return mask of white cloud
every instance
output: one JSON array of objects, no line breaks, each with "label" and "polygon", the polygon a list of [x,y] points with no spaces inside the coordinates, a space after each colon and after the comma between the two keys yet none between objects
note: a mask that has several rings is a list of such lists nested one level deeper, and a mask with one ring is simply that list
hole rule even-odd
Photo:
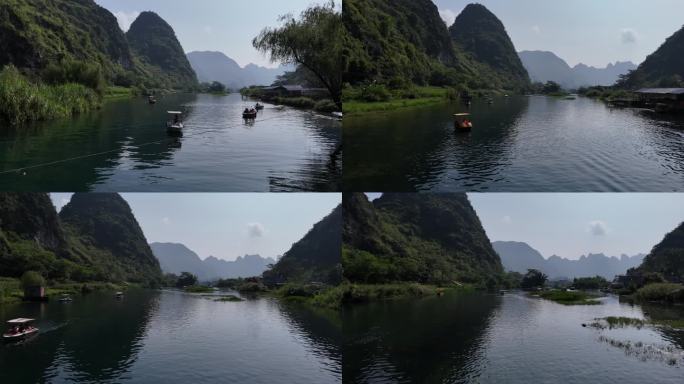
[{"label": "white cloud", "polygon": [[169,225],[171,222],[170,218],[166,217],[165,216],[162,220],[162,223],[165,225]]},{"label": "white cloud", "polygon": [[265,231],[263,225],[260,223],[249,223],[247,226],[247,230],[249,237],[255,238],[263,236]]},{"label": "white cloud", "polygon": [[125,32],[129,29],[131,25],[140,14],[140,12],[136,11],[131,12],[127,13],[127,12],[120,11],[113,13],[117,20],[121,29]]},{"label": "white cloud", "polygon": [[540,34],[541,32],[541,28],[537,25],[535,25],[531,27],[532,31],[536,34]]},{"label": "white cloud", "polygon": [[623,44],[634,44],[636,43],[638,39],[638,35],[636,31],[630,28],[625,28],[621,30],[621,40]]},{"label": "white cloud", "polygon": [[588,225],[587,229],[590,234],[594,236],[605,236],[608,232],[609,230],[607,225],[605,222],[598,220],[594,221],[591,221]]},{"label": "white cloud", "polygon": [[512,218],[509,216],[504,216],[501,220],[502,223],[507,224],[511,224],[512,222]]},{"label": "white cloud", "polygon": [[439,10],[439,13],[444,22],[448,25],[446,26],[451,26],[454,22],[456,17],[459,14],[449,9],[442,9],[444,10]]}]

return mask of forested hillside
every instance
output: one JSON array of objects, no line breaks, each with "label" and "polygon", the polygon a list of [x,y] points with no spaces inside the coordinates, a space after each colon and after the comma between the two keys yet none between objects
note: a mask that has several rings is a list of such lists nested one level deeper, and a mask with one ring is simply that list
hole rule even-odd
[{"label": "forested hillside", "polygon": [[620,82],[618,86],[634,89],[645,87],[684,87],[684,50],[684,27],[667,39],[663,45],[646,59],[635,71],[633,71]]},{"label": "forested hillside", "polygon": [[158,88],[181,89],[191,89],[198,85],[197,77],[188,60],[184,51],[175,34],[173,28],[154,12],[143,12],[135,20],[126,34],[127,39],[133,52],[141,64],[141,70],[145,73],[146,86]]},{"label": "forested hillside", "polygon": [[301,283],[312,282],[322,282],[330,284],[338,284],[341,279],[341,239],[340,232],[342,225],[342,207],[338,206],[333,212],[314,225],[312,229],[300,240],[291,247],[278,261],[271,270],[264,272],[264,280],[271,282],[297,282]]},{"label": "forested hillside", "polygon": [[343,200],[345,223],[343,229],[343,265],[346,278],[352,282],[366,283],[415,282],[434,284],[471,283],[482,286],[496,284],[504,273],[499,257],[493,249],[475,212],[465,194],[411,194],[387,193],[371,204],[363,193],[344,194]]},{"label": "forested hillside", "polygon": [[[382,0],[346,0],[343,5],[343,21],[348,32],[345,44],[346,55],[345,82],[353,85],[377,82],[396,88],[411,85],[447,85],[483,89],[511,88],[525,86],[526,71],[512,59],[508,53],[512,45],[503,28],[498,28],[485,37],[494,39],[498,42],[507,42],[504,57],[511,60],[507,62],[484,61],[485,57],[480,57],[481,61],[475,56],[478,52],[469,45],[454,44],[452,36],[459,36],[460,25],[464,26],[464,36],[471,35],[476,30],[471,23],[459,23],[452,27],[451,34],[440,17],[437,7],[429,0],[398,0],[390,2]],[[488,14],[475,14],[472,23],[486,22],[491,18]]]},{"label": "forested hillside", "polygon": [[117,194],[75,194],[59,216],[46,193],[0,193],[0,277],[18,277],[28,270],[39,272],[44,278],[63,281],[95,281],[134,282],[146,285],[157,285],[161,279],[161,271],[127,203]]},{"label": "forested hillside", "polygon": [[502,22],[482,4],[469,4],[459,15],[449,29],[450,35],[457,46],[470,55],[478,62],[488,67],[497,75],[498,87],[506,89],[523,89],[529,86],[530,79]]},{"label": "forested hillside", "polygon": [[667,234],[661,242],[657,244],[645,258],[643,264],[637,269],[642,272],[650,272],[659,273],[666,279],[670,281],[680,282],[684,282],[684,222],[671,232]]}]

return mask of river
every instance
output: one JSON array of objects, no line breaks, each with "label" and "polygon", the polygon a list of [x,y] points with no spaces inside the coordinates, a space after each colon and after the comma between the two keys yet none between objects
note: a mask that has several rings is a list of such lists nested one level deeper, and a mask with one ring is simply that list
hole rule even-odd
[{"label": "river", "polygon": [[[0,190],[11,191],[71,192],[76,191],[135,192],[181,192],[188,191],[219,192],[317,191],[336,191],[340,189],[342,161],[333,155],[341,142],[341,122],[329,117],[307,111],[268,104],[253,122],[242,120],[242,109],[256,102],[243,100],[239,93],[226,96],[178,94],[160,97],[157,105],[151,105],[143,98],[126,99],[106,102],[101,110],[81,115],[71,120],[61,120],[14,128],[0,127]],[[181,138],[168,136],[165,126],[168,110],[185,112],[185,135]]]},{"label": "river", "polygon": [[[602,305],[584,306],[565,306],[515,292],[504,296],[479,294],[454,294],[417,300],[402,300],[349,307],[344,312],[344,346],[343,383],[562,383],[681,383],[684,364],[684,332],[666,328],[641,328],[599,329],[581,326],[607,316],[622,316],[636,318],[684,318],[684,307],[644,307],[620,302],[616,296],[604,297]],[[627,341],[631,342],[629,350],[618,346]],[[671,356],[677,360],[674,364],[669,360]]]},{"label": "river", "polygon": [[[572,192],[651,192],[684,191],[684,121],[668,119],[637,110],[609,108],[605,103],[582,97],[572,100],[540,96],[497,98],[491,106],[483,100],[475,100],[470,109],[457,103],[443,104],[394,112],[344,118],[344,189],[348,191],[367,191],[404,192],[412,191]],[[472,113],[473,129],[471,133],[456,133],[452,114],[465,111]]]},{"label": "river", "polygon": [[217,302],[207,297],[175,291],[153,291],[135,290],[127,292],[123,300],[117,300],[107,292],[75,297],[72,303],[21,304],[0,306],[0,321],[20,316],[36,318],[40,334],[19,344],[0,345],[0,383],[95,383],[143,382],[148,383],[199,383],[203,382],[240,383],[339,383],[341,379],[341,330],[335,318],[299,305],[283,303],[271,298],[251,299],[240,302]]}]

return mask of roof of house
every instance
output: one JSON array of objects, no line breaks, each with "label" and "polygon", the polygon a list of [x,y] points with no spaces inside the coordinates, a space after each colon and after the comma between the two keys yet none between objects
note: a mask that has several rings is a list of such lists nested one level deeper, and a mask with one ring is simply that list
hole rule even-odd
[{"label": "roof of house", "polygon": [[661,94],[665,95],[669,94],[678,95],[684,94],[684,88],[644,88],[636,91],[636,93],[645,94]]}]

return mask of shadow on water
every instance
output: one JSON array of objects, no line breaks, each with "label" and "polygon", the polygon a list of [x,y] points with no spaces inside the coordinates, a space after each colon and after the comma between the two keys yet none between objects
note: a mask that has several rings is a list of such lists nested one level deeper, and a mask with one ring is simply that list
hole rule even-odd
[{"label": "shadow on water", "polygon": [[493,316],[500,304],[500,298],[494,295],[480,296],[450,294],[444,297],[409,301],[386,302],[346,308],[343,315],[345,336],[344,347],[343,382],[348,383],[428,383],[457,382],[478,377],[477,366],[470,362],[482,353],[485,335]]},{"label": "shadow on water", "polygon": [[310,353],[317,357],[317,360],[326,361],[326,368],[338,378],[337,383],[342,379],[342,353],[343,329],[339,312],[331,310],[318,308],[314,308],[294,303],[279,302],[279,307],[282,313],[287,320],[290,328],[290,333],[299,335],[307,340],[307,343],[310,347]]},{"label": "shadow on water", "polygon": [[[528,107],[528,98],[500,99],[493,105],[475,103],[470,108],[457,103],[451,103],[407,110],[394,113],[372,115],[361,118],[346,118],[344,124],[345,163],[344,188],[350,190],[378,190],[379,186],[387,187],[382,190],[401,191],[430,190],[439,189],[443,180],[452,178],[467,185],[484,177],[499,174],[509,163],[511,143],[515,140],[516,130],[511,128]],[[465,133],[455,131],[453,114],[470,111],[475,128],[471,132]]]},{"label": "shadow on water", "polygon": [[[2,317],[29,316],[37,319],[37,326],[42,330],[37,337],[24,344],[0,346],[0,365],[14,368],[0,370],[0,381],[10,383],[56,381],[95,382],[112,382],[124,377],[137,358],[150,318],[156,307],[157,296],[148,292],[129,292],[122,301],[118,301],[108,294],[92,294],[81,298],[84,302],[77,305],[56,303],[44,304],[23,304],[11,307]],[[39,320],[49,311],[50,321]]]},{"label": "shadow on water", "polygon": [[[168,136],[164,127],[167,109],[184,109],[192,118],[192,109],[187,107],[196,101],[197,95],[175,95],[160,99],[159,105],[151,106],[142,99],[111,101],[101,110],[79,116],[74,119],[40,123],[25,127],[7,129],[0,132],[0,171],[15,170],[19,171],[0,176],[3,185],[12,186],[12,190],[19,191],[43,190],[58,191],[87,191],[104,182],[112,175],[113,170],[128,162],[138,169],[158,168],[167,164],[181,147],[182,139]],[[53,162],[74,159],[69,161],[49,165]],[[47,166],[34,167],[43,164]]]},{"label": "shadow on water", "polygon": [[[107,102],[101,110],[79,116],[72,120],[47,122],[17,129],[0,128],[0,187],[17,191],[105,191],[128,192],[162,191],[169,192],[194,191],[200,186],[205,192],[218,191],[327,191],[338,190],[341,178],[341,161],[331,161],[331,155],[341,143],[341,122],[307,111],[267,104],[255,120],[243,120],[241,111],[252,101],[244,101],[236,94],[224,96],[175,94],[162,97],[154,107],[141,98]],[[185,115],[184,135],[180,138],[167,135],[166,124],[168,110],[182,110]]]}]

